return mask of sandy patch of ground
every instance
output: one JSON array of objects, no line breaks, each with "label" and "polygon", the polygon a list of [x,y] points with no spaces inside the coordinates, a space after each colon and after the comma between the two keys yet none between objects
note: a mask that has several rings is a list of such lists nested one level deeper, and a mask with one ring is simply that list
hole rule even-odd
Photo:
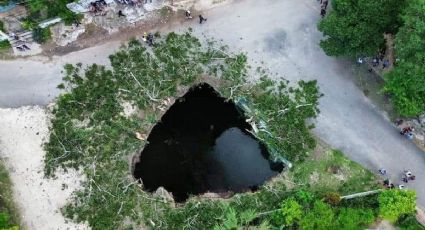
[{"label": "sandy patch of ground", "polygon": [[375,225],[369,228],[366,229],[368,230],[394,230],[396,229],[395,226],[394,226],[389,222],[385,220],[384,220],[380,222],[375,224]]},{"label": "sandy patch of ground", "polygon": [[14,185],[13,189],[14,197],[20,211],[21,218],[24,229],[42,230],[59,229],[88,229],[87,226],[68,223],[62,215],[60,210],[68,201],[68,199],[73,191],[80,186],[81,175],[72,170],[67,173],[57,172],[57,179],[46,179],[43,172],[44,164],[43,160],[44,156],[44,152],[42,148],[42,143],[48,136],[48,117],[44,108],[38,107],[22,107],[17,109],[0,109],[0,157],[4,158],[12,181]]}]

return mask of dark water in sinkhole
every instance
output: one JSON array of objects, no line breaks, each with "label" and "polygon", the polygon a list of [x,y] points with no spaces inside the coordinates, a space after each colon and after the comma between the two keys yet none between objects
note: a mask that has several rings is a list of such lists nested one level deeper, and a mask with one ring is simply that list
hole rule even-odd
[{"label": "dark water in sinkhole", "polygon": [[232,101],[227,102],[209,84],[203,83],[193,87],[168,110],[152,130],[148,138],[148,142],[140,156],[139,162],[135,164],[134,175],[135,179],[141,179],[146,190],[152,192],[161,186],[173,194],[174,198],[177,202],[185,201],[190,194],[195,195],[207,192],[225,192],[229,191],[238,192],[254,190],[266,180],[283,170],[283,165],[271,162],[267,159],[269,155],[264,145],[254,138],[246,129],[251,130],[251,126],[246,121],[242,111],[238,110],[236,105]]}]

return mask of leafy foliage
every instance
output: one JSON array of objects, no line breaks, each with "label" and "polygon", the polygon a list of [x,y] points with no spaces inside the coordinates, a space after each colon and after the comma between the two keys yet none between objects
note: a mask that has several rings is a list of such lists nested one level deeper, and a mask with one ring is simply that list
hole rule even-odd
[{"label": "leafy foliage", "polygon": [[0,158],[0,216],[0,230],[18,230],[17,224],[19,223],[18,217],[18,213],[15,205],[13,201],[12,188],[12,184],[9,177],[8,173]]},{"label": "leafy foliage", "polygon": [[31,21],[38,22],[51,18],[58,17],[62,18],[65,23],[69,24],[73,22],[76,16],[75,14],[66,7],[66,4],[73,2],[73,0],[30,0],[26,2],[29,9],[30,16],[26,19]]},{"label": "leafy foliage", "polygon": [[8,49],[11,48],[10,42],[7,40],[2,40],[4,41],[0,41],[0,50]]},{"label": "leafy foliage", "polygon": [[379,208],[379,212],[381,216],[393,222],[397,221],[400,216],[404,214],[411,214],[415,212],[416,204],[416,195],[415,191],[407,190],[387,190],[381,193],[380,192],[378,199],[380,207]]},{"label": "leafy foliage", "polygon": [[[246,91],[238,92],[233,93],[240,96],[251,95],[251,105],[250,112],[246,112],[247,117],[254,117],[256,123],[262,126],[261,131],[255,135],[266,143],[272,155],[277,156],[282,155],[286,158],[292,161],[302,160],[308,155],[308,151],[298,151],[302,149],[313,149],[316,144],[315,139],[310,135],[299,135],[307,132],[315,126],[306,124],[305,120],[309,118],[314,118],[319,113],[318,106],[318,100],[321,96],[318,90],[316,81],[304,82],[306,81],[300,81],[297,88],[289,87],[288,82],[272,80],[266,77],[261,78],[258,84]],[[293,97],[287,96],[292,94]],[[298,154],[291,154],[296,152]]]},{"label": "leafy foliage", "polygon": [[14,226],[10,225],[10,216],[5,212],[0,212],[0,229],[3,230],[18,230],[20,229],[16,226]]},{"label": "leafy foliage", "polygon": [[297,221],[301,219],[303,212],[302,208],[304,208],[295,200],[296,199],[291,197],[283,201],[279,210],[273,214],[272,219],[274,222],[274,224],[285,226],[291,226]]},{"label": "leafy foliage", "polygon": [[4,23],[4,22],[0,20],[0,31],[1,31],[5,32]]},{"label": "leafy foliage", "polygon": [[425,1],[421,0],[410,0],[407,8],[404,12],[403,17],[404,24],[397,33],[395,46],[396,54],[399,59],[394,70],[386,75],[387,81],[384,90],[392,94],[392,100],[399,113],[405,116],[414,116],[419,114],[425,110],[425,69],[424,65],[425,61],[425,42],[423,38],[425,35],[425,25],[424,21],[425,13]]},{"label": "leafy foliage", "polygon": [[313,207],[306,215],[304,215],[299,224],[300,224],[300,229],[304,229],[319,230],[331,229],[334,225],[334,217],[335,215],[333,211],[330,206],[323,202],[324,201],[316,200]]},{"label": "leafy foliage", "polygon": [[408,215],[404,215],[400,216],[396,223],[398,229],[403,230],[424,230],[425,228],[416,220],[416,216],[413,214],[406,214]]},{"label": "leafy foliage", "polygon": [[376,55],[377,51],[384,45],[384,33],[395,33],[401,23],[398,16],[405,5],[406,0],[382,0],[378,1],[360,0],[356,1],[350,0],[335,0],[330,2],[332,3],[332,9],[328,15],[319,23],[318,28],[325,34],[325,39],[320,42],[321,47],[323,48],[327,55],[336,56]]},{"label": "leafy foliage", "polygon": [[37,27],[33,29],[32,34],[34,41],[41,44],[44,43],[51,38],[51,32],[49,27],[45,28]]},{"label": "leafy foliage", "polygon": [[[225,219],[221,225],[216,225],[213,230],[237,230],[246,229],[249,225],[256,217],[257,215],[255,211],[251,210],[246,210],[241,213],[236,213],[235,209],[229,207],[226,211],[225,215]],[[266,224],[264,224],[258,228],[254,228],[257,229],[266,229]]]},{"label": "leafy foliage", "polygon": [[375,218],[373,210],[369,208],[365,209],[364,209],[342,208],[339,212],[339,213],[337,217],[337,222],[340,227],[340,229],[351,230],[360,230],[364,229],[364,227],[372,223],[375,219]]}]

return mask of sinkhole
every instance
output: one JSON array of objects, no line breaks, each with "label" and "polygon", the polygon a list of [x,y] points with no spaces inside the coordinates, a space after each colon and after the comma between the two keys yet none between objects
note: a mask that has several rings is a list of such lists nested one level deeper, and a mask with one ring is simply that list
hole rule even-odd
[{"label": "sinkhole", "polygon": [[213,87],[206,83],[201,83],[190,88],[187,93],[176,101],[162,117],[160,121],[154,126],[148,138],[148,143],[140,154],[140,158],[135,161],[133,174],[135,178],[141,180],[146,191],[153,192],[159,187],[163,187],[172,194],[176,202],[183,202],[191,195],[196,195],[208,192],[220,193],[253,191],[267,180],[282,171],[283,165],[279,163],[274,163],[268,160],[269,154],[265,146],[246,130],[251,130],[251,126],[246,122],[246,118],[243,113],[233,102],[221,97]]}]

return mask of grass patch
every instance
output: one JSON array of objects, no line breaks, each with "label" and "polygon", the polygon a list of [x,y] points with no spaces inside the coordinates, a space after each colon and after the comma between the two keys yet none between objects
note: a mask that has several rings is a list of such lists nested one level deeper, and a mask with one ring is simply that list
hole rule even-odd
[{"label": "grass patch", "polygon": [[33,29],[32,34],[34,41],[40,44],[44,43],[50,39],[51,37],[51,32],[50,27],[43,28],[39,27],[37,27]]},{"label": "grass patch", "polygon": [[7,40],[2,40],[4,41],[0,41],[0,51],[9,50],[11,47],[11,45],[9,41]]},{"label": "grass patch", "polygon": [[4,23],[1,19],[0,21],[0,31],[6,32],[4,27]]},{"label": "grass patch", "polygon": [[370,190],[377,189],[376,177],[375,175],[358,164],[346,158],[340,150],[326,150],[319,154],[313,155],[305,161],[299,164],[293,171],[289,173],[289,177],[292,177],[296,183],[303,184],[307,186],[311,191],[322,192],[337,192],[343,195]]},{"label": "grass patch", "polygon": [[11,227],[19,224],[19,216],[18,211],[15,205],[13,200],[12,185],[8,172],[3,163],[2,159],[0,159],[0,216],[0,229]]}]

